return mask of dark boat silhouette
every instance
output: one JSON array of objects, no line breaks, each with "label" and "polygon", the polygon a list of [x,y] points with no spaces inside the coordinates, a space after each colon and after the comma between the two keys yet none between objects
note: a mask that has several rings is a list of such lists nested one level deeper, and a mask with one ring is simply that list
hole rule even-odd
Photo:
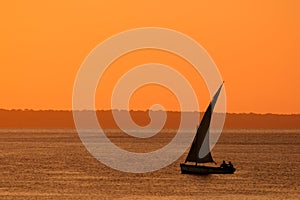
[{"label": "dark boat silhouette", "polygon": [[[233,174],[236,170],[231,163],[227,164],[223,161],[222,165],[219,167],[206,166],[202,165],[198,165],[198,163],[217,163],[213,159],[210,151],[209,136],[209,131],[211,118],[213,110],[221,90],[224,83],[222,83],[209,105],[204,115],[198,128],[192,144],[190,148],[189,152],[186,158],[185,163],[180,164],[182,174]],[[202,153],[203,152],[209,152],[205,155],[200,157],[200,149]],[[192,162],[196,164],[187,164],[187,162]]]}]

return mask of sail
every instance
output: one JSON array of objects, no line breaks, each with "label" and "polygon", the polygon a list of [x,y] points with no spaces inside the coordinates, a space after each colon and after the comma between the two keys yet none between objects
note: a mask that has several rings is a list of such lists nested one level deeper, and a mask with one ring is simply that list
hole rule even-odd
[{"label": "sail", "polygon": [[[200,124],[198,128],[189,152],[185,162],[194,162],[201,163],[214,162],[212,156],[210,152],[209,137],[209,130],[212,113],[219,95],[223,84],[222,84],[214,96],[208,107],[205,112]],[[201,148],[201,152],[208,152],[207,154],[203,156],[199,156],[200,150]]]}]

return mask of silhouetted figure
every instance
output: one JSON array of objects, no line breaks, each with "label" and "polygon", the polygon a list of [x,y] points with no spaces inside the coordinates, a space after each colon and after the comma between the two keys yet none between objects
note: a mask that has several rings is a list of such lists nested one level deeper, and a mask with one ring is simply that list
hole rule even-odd
[{"label": "silhouetted figure", "polygon": [[226,161],[225,163],[224,159],[220,167],[222,168],[226,168],[227,166]]},{"label": "silhouetted figure", "polygon": [[233,166],[231,162],[232,161],[229,161],[228,166],[229,168],[233,168]]}]

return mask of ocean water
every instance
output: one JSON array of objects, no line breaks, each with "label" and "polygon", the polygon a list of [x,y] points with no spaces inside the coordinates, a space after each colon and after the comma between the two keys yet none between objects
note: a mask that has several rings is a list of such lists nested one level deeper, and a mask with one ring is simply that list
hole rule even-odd
[{"label": "ocean water", "polygon": [[[102,164],[90,155],[81,142],[75,130],[53,129],[49,130],[29,129],[0,129],[0,199],[129,199],[300,199],[300,130],[224,130],[212,153],[215,160],[220,164],[223,160],[232,161],[237,170],[234,175],[210,175],[202,176],[181,174],[179,164],[184,161],[186,154],[169,166],[154,172],[139,174],[126,173],[114,170]],[[150,140],[137,139],[127,137],[115,130],[108,130],[107,134],[114,143],[127,150],[139,152],[152,151],[163,146],[169,142],[174,135],[174,131],[167,129]]]}]

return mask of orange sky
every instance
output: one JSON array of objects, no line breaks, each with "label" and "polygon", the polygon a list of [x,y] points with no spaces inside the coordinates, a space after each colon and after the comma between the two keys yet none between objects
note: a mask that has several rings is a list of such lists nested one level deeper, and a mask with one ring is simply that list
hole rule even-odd
[{"label": "orange sky", "polygon": [[[37,1],[9,1],[1,2],[0,11],[1,30],[0,45],[0,89],[1,93],[0,108],[10,109],[14,108],[45,109],[71,109],[73,84],[77,72],[83,60],[94,47],[105,39],[122,31],[134,28],[149,26],[156,26],[174,29],[192,37],[207,50],[216,63],[225,82],[227,97],[227,112],[288,113],[300,113],[300,94],[299,90],[300,82],[300,61],[299,57],[300,47],[300,1],[266,1],[229,1],[184,1],[184,3],[175,3],[176,1],[59,1]],[[125,65],[154,61],[164,63],[171,66],[182,63],[176,56],[161,52],[145,52],[134,52],[127,58],[121,58],[114,64]],[[164,89],[150,86],[144,88],[144,93],[136,92],[130,103],[133,109],[141,109],[146,108],[157,100],[152,98],[148,101],[141,101],[144,95],[154,96],[150,91],[155,91],[158,96],[172,95]],[[208,100],[204,83],[200,81],[200,86],[193,85],[200,100],[202,111],[207,104]],[[169,97],[169,101],[160,102],[168,109],[177,109],[177,104],[173,97]],[[101,100],[102,96],[98,90],[96,101],[97,108],[105,108],[108,106]],[[187,69],[186,74],[187,78],[194,79],[192,71]],[[109,97],[104,95],[105,102]],[[109,94],[109,88],[104,91]]]}]

